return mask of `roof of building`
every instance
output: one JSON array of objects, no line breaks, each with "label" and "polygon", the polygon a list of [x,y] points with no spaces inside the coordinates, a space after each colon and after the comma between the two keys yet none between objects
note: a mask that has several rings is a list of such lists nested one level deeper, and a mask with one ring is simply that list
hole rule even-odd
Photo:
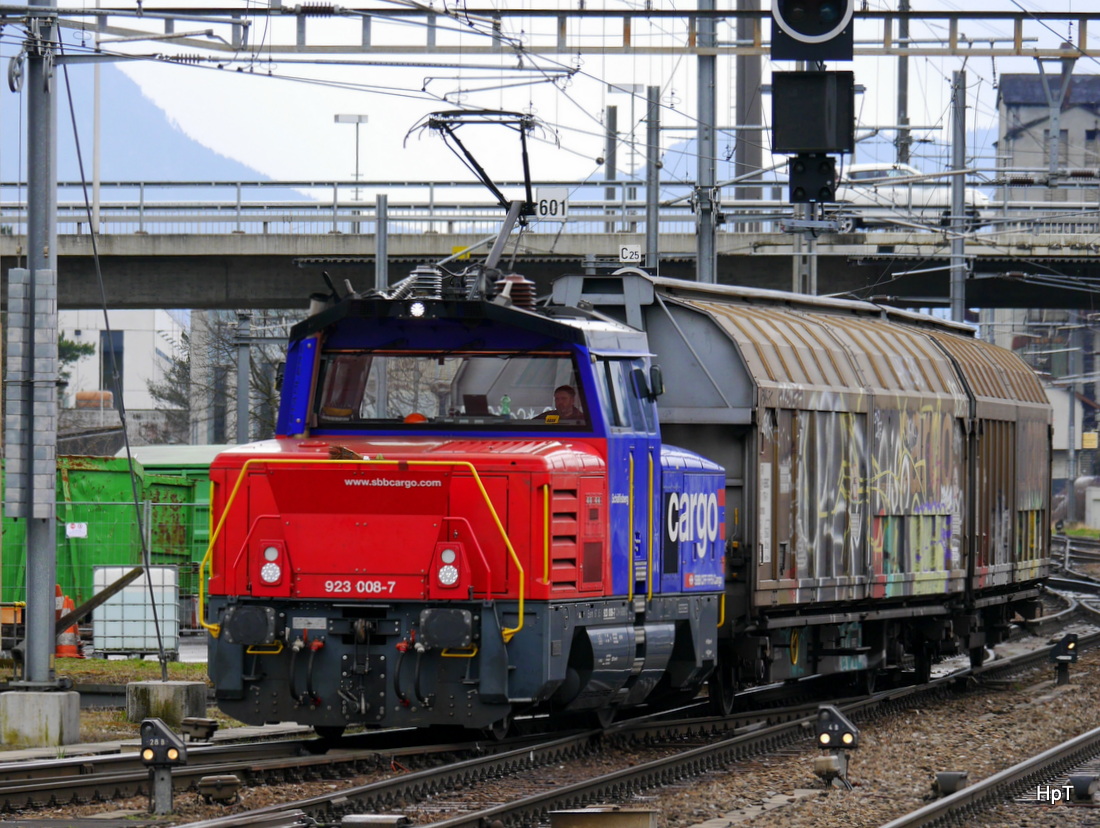
[{"label": "roof of building", "polygon": [[[148,445],[144,446],[132,446],[131,452],[135,460],[147,467],[196,465],[209,466],[215,456],[229,446],[223,445]],[[117,452],[116,456],[124,457],[127,449],[123,448]]]},{"label": "roof of building", "polygon": [[[1001,76],[998,86],[998,104],[1003,103],[1008,106],[1046,106],[1048,102],[1043,83],[1043,76],[1037,74],[1006,74]],[[1071,79],[1062,108],[1077,106],[1089,106],[1094,107],[1100,104],[1100,75],[1074,75]],[[1060,76],[1048,73],[1047,77],[1054,91],[1060,86]]]}]

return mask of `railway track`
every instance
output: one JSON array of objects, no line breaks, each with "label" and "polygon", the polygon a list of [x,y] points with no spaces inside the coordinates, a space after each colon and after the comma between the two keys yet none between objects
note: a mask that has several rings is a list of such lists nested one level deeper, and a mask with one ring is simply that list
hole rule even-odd
[{"label": "railway track", "polygon": [[[577,807],[599,801],[619,801],[633,794],[704,775],[749,758],[807,743],[812,712],[803,707],[801,716],[794,716],[794,709],[771,715],[792,717],[787,721],[770,725],[765,718],[738,726],[712,718],[676,723],[624,723],[607,730],[581,733],[531,748],[522,748],[372,783],[327,795],[250,812],[248,819],[279,821],[311,818],[322,824],[337,824],[345,815],[398,812],[435,828],[530,824],[545,818],[550,811]],[[960,681],[997,679],[1047,660],[1049,650],[1044,650],[992,663],[976,670],[965,670],[921,687],[900,688],[837,706],[851,718],[862,722],[897,707],[908,707],[949,693]],[[618,746],[630,745],[631,767],[615,766],[606,771],[586,770],[584,781],[577,781],[579,761],[600,763],[599,755],[619,754]],[[225,828],[242,824],[243,814],[189,824],[200,828]],[[568,782],[550,771],[561,764],[568,766]],[[651,757],[639,761],[640,746],[653,745]],[[435,822],[442,796],[448,816]],[[1081,638],[1082,646],[1096,645],[1099,635]]]},{"label": "railway track", "polygon": [[[1025,824],[1022,810],[1041,803],[1072,802],[1076,799],[1071,779],[1078,774],[1100,778],[1100,728],[1096,728],[1040,754],[889,823],[882,828],[927,828],[957,824],[977,824],[977,812],[988,810],[1007,800],[1012,802],[1021,818],[1019,824]],[[1060,810],[1059,823],[1066,825],[1095,825],[1094,811],[1090,808],[1084,822],[1078,823],[1069,818],[1064,808]],[[1081,798],[1082,804],[1093,805],[1090,795]]]},{"label": "railway track", "polygon": [[[817,702],[756,711],[725,719],[695,718],[682,721],[646,720],[623,722],[606,731],[582,731],[548,741],[538,737],[496,744],[482,742],[435,745],[433,758],[412,760],[430,753],[419,732],[373,733],[340,742],[339,748],[324,756],[303,755],[310,743],[300,740],[211,748],[191,747],[189,766],[172,771],[174,790],[194,789],[202,776],[233,774],[246,785],[279,785],[311,779],[335,781],[333,793],[193,824],[203,826],[304,824],[305,819],[332,824],[349,814],[400,812],[440,826],[511,824],[542,818],[546,812],[601,801],[620,801],[631,794],[710,772],[742,760],[783,749],[799,750],[808,737],[807,722],[817,709]],[[148,774],[132,755],[0,766],[0,802],[8,813],[49,804],[115,800],[147,792]],[[910,706],[947,693],[960,682],[995,680],[1047,659],[1046,648],[1036,652],[954,673],[923,687],[904,687],[838,706],[857,722],[867,721],[896,705]],[[608,758],[626,745],[634,758],[632,767],[618,767]],[[490,800],[457,795],[465,802],[460,811],[455,793],[477,789]],[[344,780],[356,774],[368,774],[373,780],[351,788]],[[576,782],[578,761],[591,762],[586,781]],[[432,809],[447,796],[447,819],[435,824],[440,812]],[[397,762],[414,769],[390,776],[390,766]],[[1095,644],[1100,633],[1080,639],[1083,648]],[[570,773],[564,778],[552,773],[563,764]],[[501,779],[510,781],[507,788],[496,788]],[[99,819],[96,824],[110,826],[112,821]],[[114,824],[133,824],[132,818]]]}]

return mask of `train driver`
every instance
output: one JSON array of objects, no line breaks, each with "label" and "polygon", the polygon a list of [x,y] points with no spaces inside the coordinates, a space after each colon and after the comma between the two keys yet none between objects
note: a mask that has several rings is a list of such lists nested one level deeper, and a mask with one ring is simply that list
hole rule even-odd
[{"label": "train driver", "polygon": [[534,418],[548,423],[567,422],[583,422],[585,418],[584,412],[576,405],[576,391],[571,385],[561,385],[554,390],[554,408],[546,411]]}]

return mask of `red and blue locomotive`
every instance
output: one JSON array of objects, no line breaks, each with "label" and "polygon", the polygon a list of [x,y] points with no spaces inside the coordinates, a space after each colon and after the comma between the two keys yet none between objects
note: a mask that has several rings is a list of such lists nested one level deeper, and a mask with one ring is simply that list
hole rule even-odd
[{"label": "red and blue locomotive", "polygon": [[[295,327],[288,353],[277,439],[223,453],[212,466],[212,508],[219,517],[212,548],[207,615],[213,625],[208,662],[221,709],[243,722],[298,721],[324,732],[355,723],[379,726],[455,725],[502,730],[516,712],[612,714],[614,709],[697,692],[714,668],[724,581],[724,471],[712,461],[661,442],[656,403],[663,382],[641,331],[585,312],[543,314],[513,304],[466,298],[467,285],[421,287],[421,273],[387,297],[346,298]],[[574,406],[563,415],[553,408],[555,390],[570,392]]]},{"label": "red and blue locomotive", "polygon": [[518,713],[606,720],[620,709],[667,703],[695,695],[707,681],[718,709],[729,710],[737,687],[838,672],[862,679],[926,671],[937,656],[962,650],[978,661],[1017,616],[1032,616],[1049,566],[1050,411],[1042,388],[1022,360],[974,338],[969,329],[878,306],[653,278],[639,271],[561,278],[547,304],[536,308],[531,283],[513,276],[494,284],[423,269],[383,294],[332,300],[293,330],[276,439],[223,452],[211,468],[215,529],[204,571],[208,576],[209,667],[220,708],[243,722],[297,721],[331,733],[347,726],[461,726],[502,732]]}]

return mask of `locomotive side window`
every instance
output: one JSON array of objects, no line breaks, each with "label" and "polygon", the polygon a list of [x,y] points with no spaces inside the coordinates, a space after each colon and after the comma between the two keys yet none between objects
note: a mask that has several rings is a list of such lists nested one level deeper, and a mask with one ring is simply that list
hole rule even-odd
[{"label": "locomotive side window", "polygon": [[[575,363],[570,354],[536,354],[492,353],[458,354],[453,352],[357,353],[323,353],[318,394],[314,404],[315,424],[320,429],[408,428],[420,431],[438,424],[511,430],[588,429],[590,421]],[[584,413],[584,417],[561,422],[539,417],[554,406],[554,390],[565,384],[577,389],[576,404]]]},{"label": "locomotive side window", "polygon": [[635,383],[632,371],[636,367],[643,367],[643,361],[639,359],[631,360],[607,360],[598,366],[599,382],[598,384],[611,426],[652,434],[656,429],[656,415],[653,402],[641,397]]}]

